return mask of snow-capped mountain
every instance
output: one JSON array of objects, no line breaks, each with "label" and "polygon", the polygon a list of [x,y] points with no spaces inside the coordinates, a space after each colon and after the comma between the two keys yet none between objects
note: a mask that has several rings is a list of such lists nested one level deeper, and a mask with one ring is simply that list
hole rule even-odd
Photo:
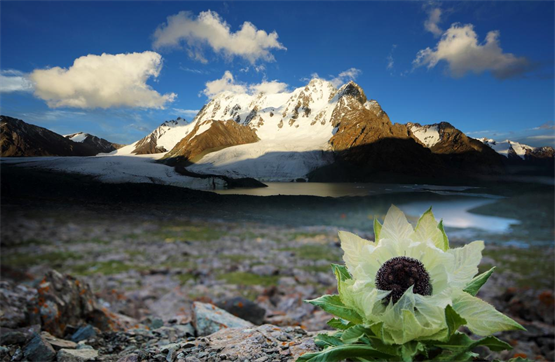
[{"label": "snow-capped mountain", "polygon": [[74,142],[80,143],[96,151],[96,153],[108,153],[114,151],[119,148],[124,147],[124,145],[116,144],[110,142],[102,138],[87,133],[81,132],[70,134],[63,136]]},{"label": "snow-capped mountain", "polygon": [[119,155],[144,154],[148,154],[168,152],[170,150],[182,139],[186,136],[190,130],[194,128],[192,124],[188,123],[185,119],[179,117],[175,120],[166,121],[149,134],[140,140],[137,141],[130,145],[121,148],[114,154]]},{"label": "snow-capped mountain", "polygon": [[486,138],[478,138],[477,140],[488,146],[509,160],[518,161],[527,161],[536,162],[540,160],[544,160],[553,161],[555,153],[553,147],[546,146],[542,147],[534,147],[510,140],[498,141]]},{"label": "snow-capped mountain", "polygon": [[[166,122],[144,138],[117,151],[115,155],[167,152],[163,157],[169,165],[179,163],[193,173],[255,178],[259,180],[288,181],[301,178],[313,179],[316,172],[323,180],[340,173],[349,175],[348,180],[353,173],[368,175],[377,172],[384,172],[433,176],[455,167],[462,171],[467,168],[487,173],[503,165],[498,155],[480,142],[470,139],[448,123],[429,126],[392,124],[387,114],[375,100],[368,100],[361,87],[351,81],[338,89],[329,82],[321,79],[313,79],[306,86],[276,94],[241,94],[226,92],[217,95],[202,108],[192,122],[188,124],[183,120]],[[342,163],[341,172],[336,168]]]}]

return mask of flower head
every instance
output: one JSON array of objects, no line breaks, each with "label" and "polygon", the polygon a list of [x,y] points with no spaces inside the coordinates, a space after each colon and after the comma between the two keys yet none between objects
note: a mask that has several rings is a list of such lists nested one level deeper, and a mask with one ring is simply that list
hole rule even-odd
[{"label": "flower head", "polygon": [[449,320],[451,312],[463,320],[471,331],[478,335],[488,335],[502,330],[523,329],[519,324],[495,310],[491,305],[474,296],[479,288],[491,274],[476,276],[484,247],[483,241],[475,241],[461,248],[450,249],[448,239],[441,223],[436,221],[431,209],[422,215],[414,229],[400,210],[392,205],[385,218],[382,226],[376,219],[374,224],[375,242],[369,241],[347,232],[339,232],[347,270],[342,274],[336,270],[340,303],[384,341],[389,344],[401,344],[414,340],[446,340],[452,333]]}]

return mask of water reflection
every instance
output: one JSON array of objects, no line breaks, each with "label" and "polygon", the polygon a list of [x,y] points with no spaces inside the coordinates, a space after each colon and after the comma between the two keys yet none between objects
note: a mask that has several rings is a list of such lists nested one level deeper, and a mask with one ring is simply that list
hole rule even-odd
[{"label": "water reflection", "polygon": [[436,194],[444,196],[445,200],[439,200],[435,197],[426,202],[426,196],[416,201],[408,196],[406,202],[397,202],[397,206],[401,208],[408,216],[417,217],[433,205],[434,214],[439,218],[443,218],[445,227],[480,230],[492,233],[505,233],[510,230],[511,224],[518,224],[519,220],[468,213],[468,210],[496,201],[500,196],[476,193],[473,189],[477,188],[465,186],[443,186],[419,184],[408,185],[404,184],[349,183],[286,183],[272,182],[265,188],[220,190],[213,191],[220,194],[230,194],[260,196],[289,195],[305,195],[325,197],[366,196],[396,193],[403,193]]},{"label": "water reflection", "polygon": [[[444,219],[444,226],[458,228],[474,228],[496,233],[503,233],[509,231],[511,224],[518,224],[519,220],[469,213],[468,210],[493,202],[491,199],[467,199],[469,200],[446,201],[439,201],[434,202],[433,207],[434,214]],[[400,209],[404,211],[407,215],[414,216],[420,215],[428,209],[431,204],[420,202],[415,202],[398,205]]]},{"label": "water reflection", "polygon": [[221,190],[213,191],[220,194],[249,195],[256,196],[295,195],[306,195],[326,197],[365,196],[388,193],[413,191],[418,192],[434,192],[444,194],[458,194],[462,191],[474,188],[466,186],[445,186],[418,184],[411,185],[401,184],[358,183],[295,183],[273,182],[267,182],[268,187],[264,188],[253,188]]}]

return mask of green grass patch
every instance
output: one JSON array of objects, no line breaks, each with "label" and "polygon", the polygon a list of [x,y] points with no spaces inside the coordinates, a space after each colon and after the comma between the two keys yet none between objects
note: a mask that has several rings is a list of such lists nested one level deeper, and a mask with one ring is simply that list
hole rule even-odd
[{"label": "green grass patch", "polygon": [[180,260],[178,261],[170,261],[163,264],[161,265],[164,267],[175,269],[192,269],[196,268],[196,262],[195,262],[191,260]]},{"label": "green grass patch", "polygon": [[228,260],[232,262],[239,262],[256,259],[255,257],[251,255],[237,254],[228,254],[224,255],[220,255],[219,258]]},{"label": "green grass patch", "polygon": [[319,233],[309,232],[296,232],[288,234],[288,238],[291,240],[310,239],[312,239],[326,234]]},{"label": "green grass patch", "polygon": [[[486,248],[483,255],[489,257],[495,261],[496,273],[505,271],[514,273],[517,277],[514,281],[515,285],[520,287],[545,288],[552,288],[555,281],[555,269],[553,249],[549,249],[537,247],[532,247],[527,249],[513,248]],[[480,265],[480,272],[488,270],[493,266],[490,265]]]},{"label": "green grass patch", "polygon": [[72,266],[71,269],[73,273],[81,275],[92,275],[96,274],[109,275],[116,274],[129,271],[130,270],[146,270],[150,268],[143,266],[125,263],[121,261],[104,261],[102,262],[93,262]]},{"label": "green grass patch", "polygon": [[2,264],[5,265],[21,267],[29,267],[37,265],[60,265],[69,260],[76,260],[83,259],[81,255],[71,252],[53,252],[41,254],[31,254],[27,253],[7,254],[3,251],[1,258]]},{"label": "green grass patch", "polygon": [[196,276],[190,273],[185,273],[183,274],[179,274],[177,275],[177,279],[179,280],[181,285],[187,284],[186,283],[190,280],[195,280],[197,279]]},{"label": "green grass patch", "polygon": [[218,240],[227,233],[222,230],[216,229],[212,227],[196,226],[173,226],[171,227],[167,227],[151,234],[149,236],[166,242],[187,241],[207,241]]},{"label": "green grass patch", "polygon": [[279,279],[279,276],[260,276],[252,273],[244,272],[233,272],[219,275],[217,279],[222,280],[229,284],[244,285],[256,285],[267,286],[276,285]]},{"label": "green grass patch", "polygon": [[331,246],[323,245],[305,244],[298,247],[292,247],[282,248],[278,251],[287,251],[294,252],[298,258],[304,259],[315,260],[321,260],[336,261],[340,260],[340,249]]}]

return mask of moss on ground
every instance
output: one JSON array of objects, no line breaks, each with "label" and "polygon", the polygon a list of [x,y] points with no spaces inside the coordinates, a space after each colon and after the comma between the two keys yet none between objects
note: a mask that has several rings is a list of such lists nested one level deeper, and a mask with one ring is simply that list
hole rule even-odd
[{"label": "moss on ground", "polygon": [[96,274],[109,275],[121,273],[126,272],[132,270],[137,270],[137,271],[150,269],[149,267],[140,265],[131,264],[120,261],[104,261],[100,262],[91,262],[78,265],[71,266],[71,271],[76,274],[81,275],[92,275]]},{"label": "moss on ground", "polygon": [[30,267],[38,265],[48,265],[55,266],[60,265],[69,260],[78,260],[83,259],[81,255],[71,252],[61,251],[59,252],[53,252],[41,254],[20,253],[10,254],[2,253],[1,258],[2,265],[16,267]]},{"label": "moss on ground", "polygon": [[[496,273],[510,272],[516,276],[515,285],[521,287],[544,288],[552,289],[555,282],[554,250],[548,248],[532,247],[527,249],[517,248],[485,248],[483,255],[494,260],[496,268]],[[480,266],[480,272],[489,270],[493,266],[487,263]]]},{"label": "moss on ground", "polygon": [[256,274],[245,272],[233,272],[219,275],[218,279],[224,281],[229,284],[242,285],[256,285],[267,286],[276,285],[280,277],[281,276],[261,276]]}]

